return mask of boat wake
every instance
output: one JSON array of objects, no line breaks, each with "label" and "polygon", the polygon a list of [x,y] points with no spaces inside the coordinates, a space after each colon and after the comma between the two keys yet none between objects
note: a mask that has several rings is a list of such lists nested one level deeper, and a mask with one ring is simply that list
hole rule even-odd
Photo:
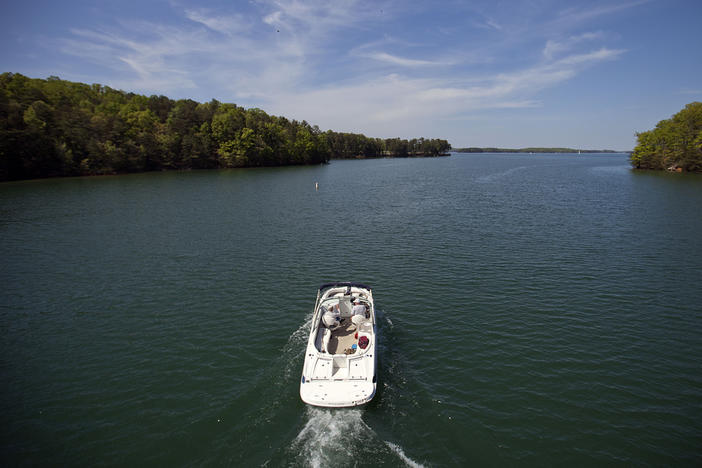
[{"label": "boat wake", "polygon": [[381,440],[374,430],[363,421],[363,409],[329,409],[308,406],[305,410],[306,422],[292,443],[289,449],[296,460],[296,465],[313,467],[340,466],[357,466],[370,463],[374,460],[385,459],[396,465],[398,460],[407,466],[416,468],[425,466],[409,458],[401,447],[391,442]]},{"label": "boat wake", "polygon": [[281,353],[284,359],[284,375],[286,382],[295,374],[295,379],[299,378],[296,374],[300,372],[299,364],[297,361],[304,353],[312,320],[313,314],[309,313],[305,318],[304,322],[290,335],[287,342],[283,348]]},{"label": "boat wake", "polygon": [[[346,467],[358,466],[383,461],[390,466],[406,466],[414,468],[425,466],[408,457],[402,447],[379,436],[363,418],[366,411],[371,411],[367,407],[345,408],[324,408],[304,405],[304,413],[300,416],[302,428],[280,455],[288,466],[321,467],[331,466]],[[312,316],[310,312],[298,329],[291,333],[281,353],[287,362],[283,365],[284,382],[288,385],[297,380],[300,369],[300,363],[311,324]],[[383,326],[379,327],[393,329],[393,322],[379,310]],[[380,352],[387,352],[383,344]]]},{"label": "boat wake", "polygon": [[396,453],[399,458],[408,466],[412,468],[424,468],[425,465],[416,462],[408,457],[404,452],[402,448],[397,445],[390,442],[385,441],[385,443],[392,451]]},{"label": "boat wake", "polygon": [[389,317],[383,316],[388,325],[391,329],[395,326],[394,325],[392,321]]},{"label": "boat wake", "polygon": [[358,409],[342,410],[335,410],[311,407],[306,407],[306,423],[293,442],[292,447],[297,450],[298,459],[305,465],[313,467],[333,466],[354,459],[357,446],[365,436],[373,431],[362,421],[362,410]]}]

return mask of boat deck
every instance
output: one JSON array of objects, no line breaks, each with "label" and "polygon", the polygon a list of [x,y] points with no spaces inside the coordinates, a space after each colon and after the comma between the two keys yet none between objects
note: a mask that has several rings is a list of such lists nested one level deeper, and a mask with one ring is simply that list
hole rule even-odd
[{"label": "boat deck", "polygon": [[333,331],[329,342],[327,351],[331,354],[344,354],[345,350],[350,349],[353,344],[357,344],[358,340],[355,338],[356,328],[350,319],[346,319],[340,327]]}]

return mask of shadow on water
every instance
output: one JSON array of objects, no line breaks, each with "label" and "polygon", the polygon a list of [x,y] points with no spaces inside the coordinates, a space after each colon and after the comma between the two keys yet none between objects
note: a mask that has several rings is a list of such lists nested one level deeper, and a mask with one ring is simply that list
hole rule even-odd
[{"label": "shadow on water", "polygon": [[629,172],[634,176],[640,179],[648,181],[664,181],[670,184],[682,185],[689,184],[699,184],[702,180],[702,173],[698,173],[686,172],[680,173],[656,170],[647,170],[633,169],[629,168]]}]

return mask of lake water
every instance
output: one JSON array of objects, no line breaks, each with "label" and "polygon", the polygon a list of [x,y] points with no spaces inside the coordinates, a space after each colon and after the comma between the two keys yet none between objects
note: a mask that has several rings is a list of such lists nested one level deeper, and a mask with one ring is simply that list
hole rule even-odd
[{"label": "lake water", "polygon": [[[109,466],[700,466],[702,457],[702,176],[631,172],[626,155],[453,155],[447,158],[334,161],[326,166],[172,173],[0,183],[0,353],[2,465]],[[307,407],[298,397],[304,347],[318,285],[337,279],[371,284],[379,316],[380,350],[377,397],[365,408],[336,410]]]}]

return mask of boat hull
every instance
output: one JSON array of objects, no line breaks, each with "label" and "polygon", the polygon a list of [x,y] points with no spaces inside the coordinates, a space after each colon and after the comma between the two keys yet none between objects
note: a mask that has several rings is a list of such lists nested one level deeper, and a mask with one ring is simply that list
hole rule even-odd
[{"label": "boat hull", "polygon": [[[300,396],[303,402],[314,406],[329,407],[351,407],[366,404],[374,397],[377,389],[376,376],[376,331],[375,312],[372,294],[370,287],[357,283],[329,283],[321,286],[318,293],[308,340],[300,385]],[[337,323],[325,316],[331,314],[334,310]]]},{"label": "boat hull", "polygon": [[300,385],[300,394],[302,401],[312,406],[329,407],[350,407],[363,405],[371,401],[376,392],[376,384],[371,382],[340,382],[313,381]]}]

